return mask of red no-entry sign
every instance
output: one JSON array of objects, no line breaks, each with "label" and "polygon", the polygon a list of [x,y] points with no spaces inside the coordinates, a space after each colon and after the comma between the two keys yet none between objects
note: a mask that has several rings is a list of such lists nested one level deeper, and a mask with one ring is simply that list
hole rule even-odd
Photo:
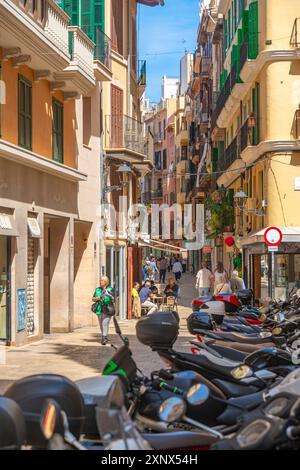
[{"label": "red no-entry sign", "polygon": [[264,235],[264,239],[267,245],[272,246],[277,246],[281,244],[283,237],[283,235],[280,229],[276,227],[270,227],[265,231]]}]

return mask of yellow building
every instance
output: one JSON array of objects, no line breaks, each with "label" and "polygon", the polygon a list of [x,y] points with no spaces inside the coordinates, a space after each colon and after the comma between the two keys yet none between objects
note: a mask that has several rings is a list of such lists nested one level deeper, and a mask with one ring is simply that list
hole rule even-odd
[{"label": "yellow building", "polygon": [[[244,198],[236,199],[235,239],[243,254],[245,277],[248,285],[254,288],[256,298],[271,295],[284,298],[288,288],[300,282],[300,221],[297,209],[299,204],[300,150],[299,140],[300,68],[299,56],[300,38],[300,5],[298,0],[274,0],[244,1],[220,0],[218,8],[219,19],[223,14],[223,35],[218,34],[215,43],[215,59],[219,56],[215,69],[219,69],[220,75],[216,73],[214,87],[220,92],[212,118],[212,137],[218,156],[217,167],[219,172],[218,185],[233,189],[235,194],[241,189],[244,193]],[[282,228],[284,235],[282,244],[273,259],[262,239],[265,228],[274,225]],[[232,254],[224,252],[224,259],[227,263]]]},{"label": "yellow building", "polygon": [[185,204],[187,200],[188,188],[188,178],[187,174],[189,173],[188,146],[188,133],[187,122],[185,114],[185,96],[178,96],[177,101],[176,110],[174,118],[175,128],[175,148],[176,170],[176,183],[177,203],[181,205]]}]

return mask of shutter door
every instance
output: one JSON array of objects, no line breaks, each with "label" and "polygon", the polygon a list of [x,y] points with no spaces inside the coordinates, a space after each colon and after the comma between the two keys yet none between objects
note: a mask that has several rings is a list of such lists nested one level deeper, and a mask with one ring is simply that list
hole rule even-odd
[{"label": "shutter door", "polygon": [[250,3],[249,10],[249,59],[256,59],[258,55],[259,50],[258,43],[258,3],[257,1]]},{"label": "shutter door", "polygon": [[123,0],[111,0],[111,29],[112,49],[117,52],[123,55]]},{"label": "shutter door", "polygon": [[123,148],[123,90],[111,84],[111,144],[113,148]]}]

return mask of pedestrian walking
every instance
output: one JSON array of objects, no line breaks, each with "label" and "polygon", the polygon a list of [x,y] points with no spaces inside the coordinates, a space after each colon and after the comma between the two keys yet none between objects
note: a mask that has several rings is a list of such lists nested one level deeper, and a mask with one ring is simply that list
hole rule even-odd
[{"label": "pedestrian walking", "polygon": [[195,286],[198,291],[200,297],[203,296],[208,296],[210,293],[212,283],[213,275],[211,271],[207,268],[207,263],[203,261],[202,267],[198,272],[196,278],[196,286]]},{"label": "pedestrian walking", "polygon": [[226,280],[225,276],[221,276],[217,279],[219,279],[219,283],[217,284],[215,284],[214,295],[215,296],[222,294],[233,293],[229,284]]},{"label": "pedestrian walking", "polygon": [[159,265],[159,282],[161,283],[165,283],[167,269],[168,267],[168,259],[164,256],[160,258]]},{"label": "pedestrian walking", "polygon": [[157,305],[152,302],[151,299],[152,294],[151,289],[151,281],[147,280],[141,289],[139,293],[140,300],[142,309],[143,308],[147,308],[148,310],[148,315],[154,313],[158,311],[158,309]]},{"label": "pedestrian walking", "polygon": [[214,273],[214,279],[215,285],[216,285],[220,284],[220,280],[221,278],[225,278],[226,281],[228,281],[228,276],[226,271],[222,262],[218,262],[217,267]]},{"label": "pedestrian walking", "polygon": [[235,269],[232,273],[230,281],[231,288],[233,292],[237,291],[238,290],[245,289],[245,284],[243,279],[239,276],[239,272],[236,270]]},{"label": "pedestrian walking", "polygon": [[181,263],[182,263],[183,273],[186,273],[187,269],[187,260],[184,258],[182,258]]},{"label": "pedestrian walking", "polygon": [[177,259],[174,263],[172,269],[172,271],[175,276],[176,281],[179,282],[181,278],[183,270],[182,265],[179,259]]},{"label": "pedestrian walking", "polygon": [[139,295],[140,285],[137,281],[136,283],[134,283],[132,291],[132,307],[133,317],[137,319],[141,317],[141,303]]},{"label": "pedestrian walking", "polygon": [[99,285],[96,289],[93,296],[94,308],[92,308],[95,314],[97,315],[101,333],[102,334],[101,343],[102,345],[106,345],[109,340],[108,338],[109,324],[111,320],[115,313],[115,309],[114,304],[115,300],[114,289],[109,285],[110,283],[108,276],[102,276],[100,279]]},{"label": "pedestrian walking", "polygon": [[156,274],[159,274],[159,271],[154,257],[152,258],[151,258],[149,263],[150,269],[150,275],[149,279],[155,281],[155,278]]}]

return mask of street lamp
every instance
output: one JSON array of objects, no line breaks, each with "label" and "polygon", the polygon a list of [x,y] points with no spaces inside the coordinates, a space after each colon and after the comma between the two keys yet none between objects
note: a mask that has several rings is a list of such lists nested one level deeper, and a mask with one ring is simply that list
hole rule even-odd
[{"label": "street lamp", "polygon": [[248,117],[248,128],[255,128],[257,124],[256,116],[254,112],[251,112]]},{"label": "street lamp", "polygon": [[129,177],[132,173],[132,170],[130,166],[126,163],[122,164],[116,171],[118,173],[120,180],[121,185],[123,186],[127,186],[129,183]]},{"label": "street lamp", "polygon": [[246,202],[248,198],[247,194],[240,188],[238,192],[234,195],[234,199],[236,207],[239,208],[239,217],[240,215],[239,224],[239,236],[243,237],[243,215]]},{"label": "street lamp", "polygon": [[219,188],[218,186],[218,190],[217,190],[220,196],[220,198],[222,201],[225,197],[227,193],[227,191],[226,187],[222,184]]}]

